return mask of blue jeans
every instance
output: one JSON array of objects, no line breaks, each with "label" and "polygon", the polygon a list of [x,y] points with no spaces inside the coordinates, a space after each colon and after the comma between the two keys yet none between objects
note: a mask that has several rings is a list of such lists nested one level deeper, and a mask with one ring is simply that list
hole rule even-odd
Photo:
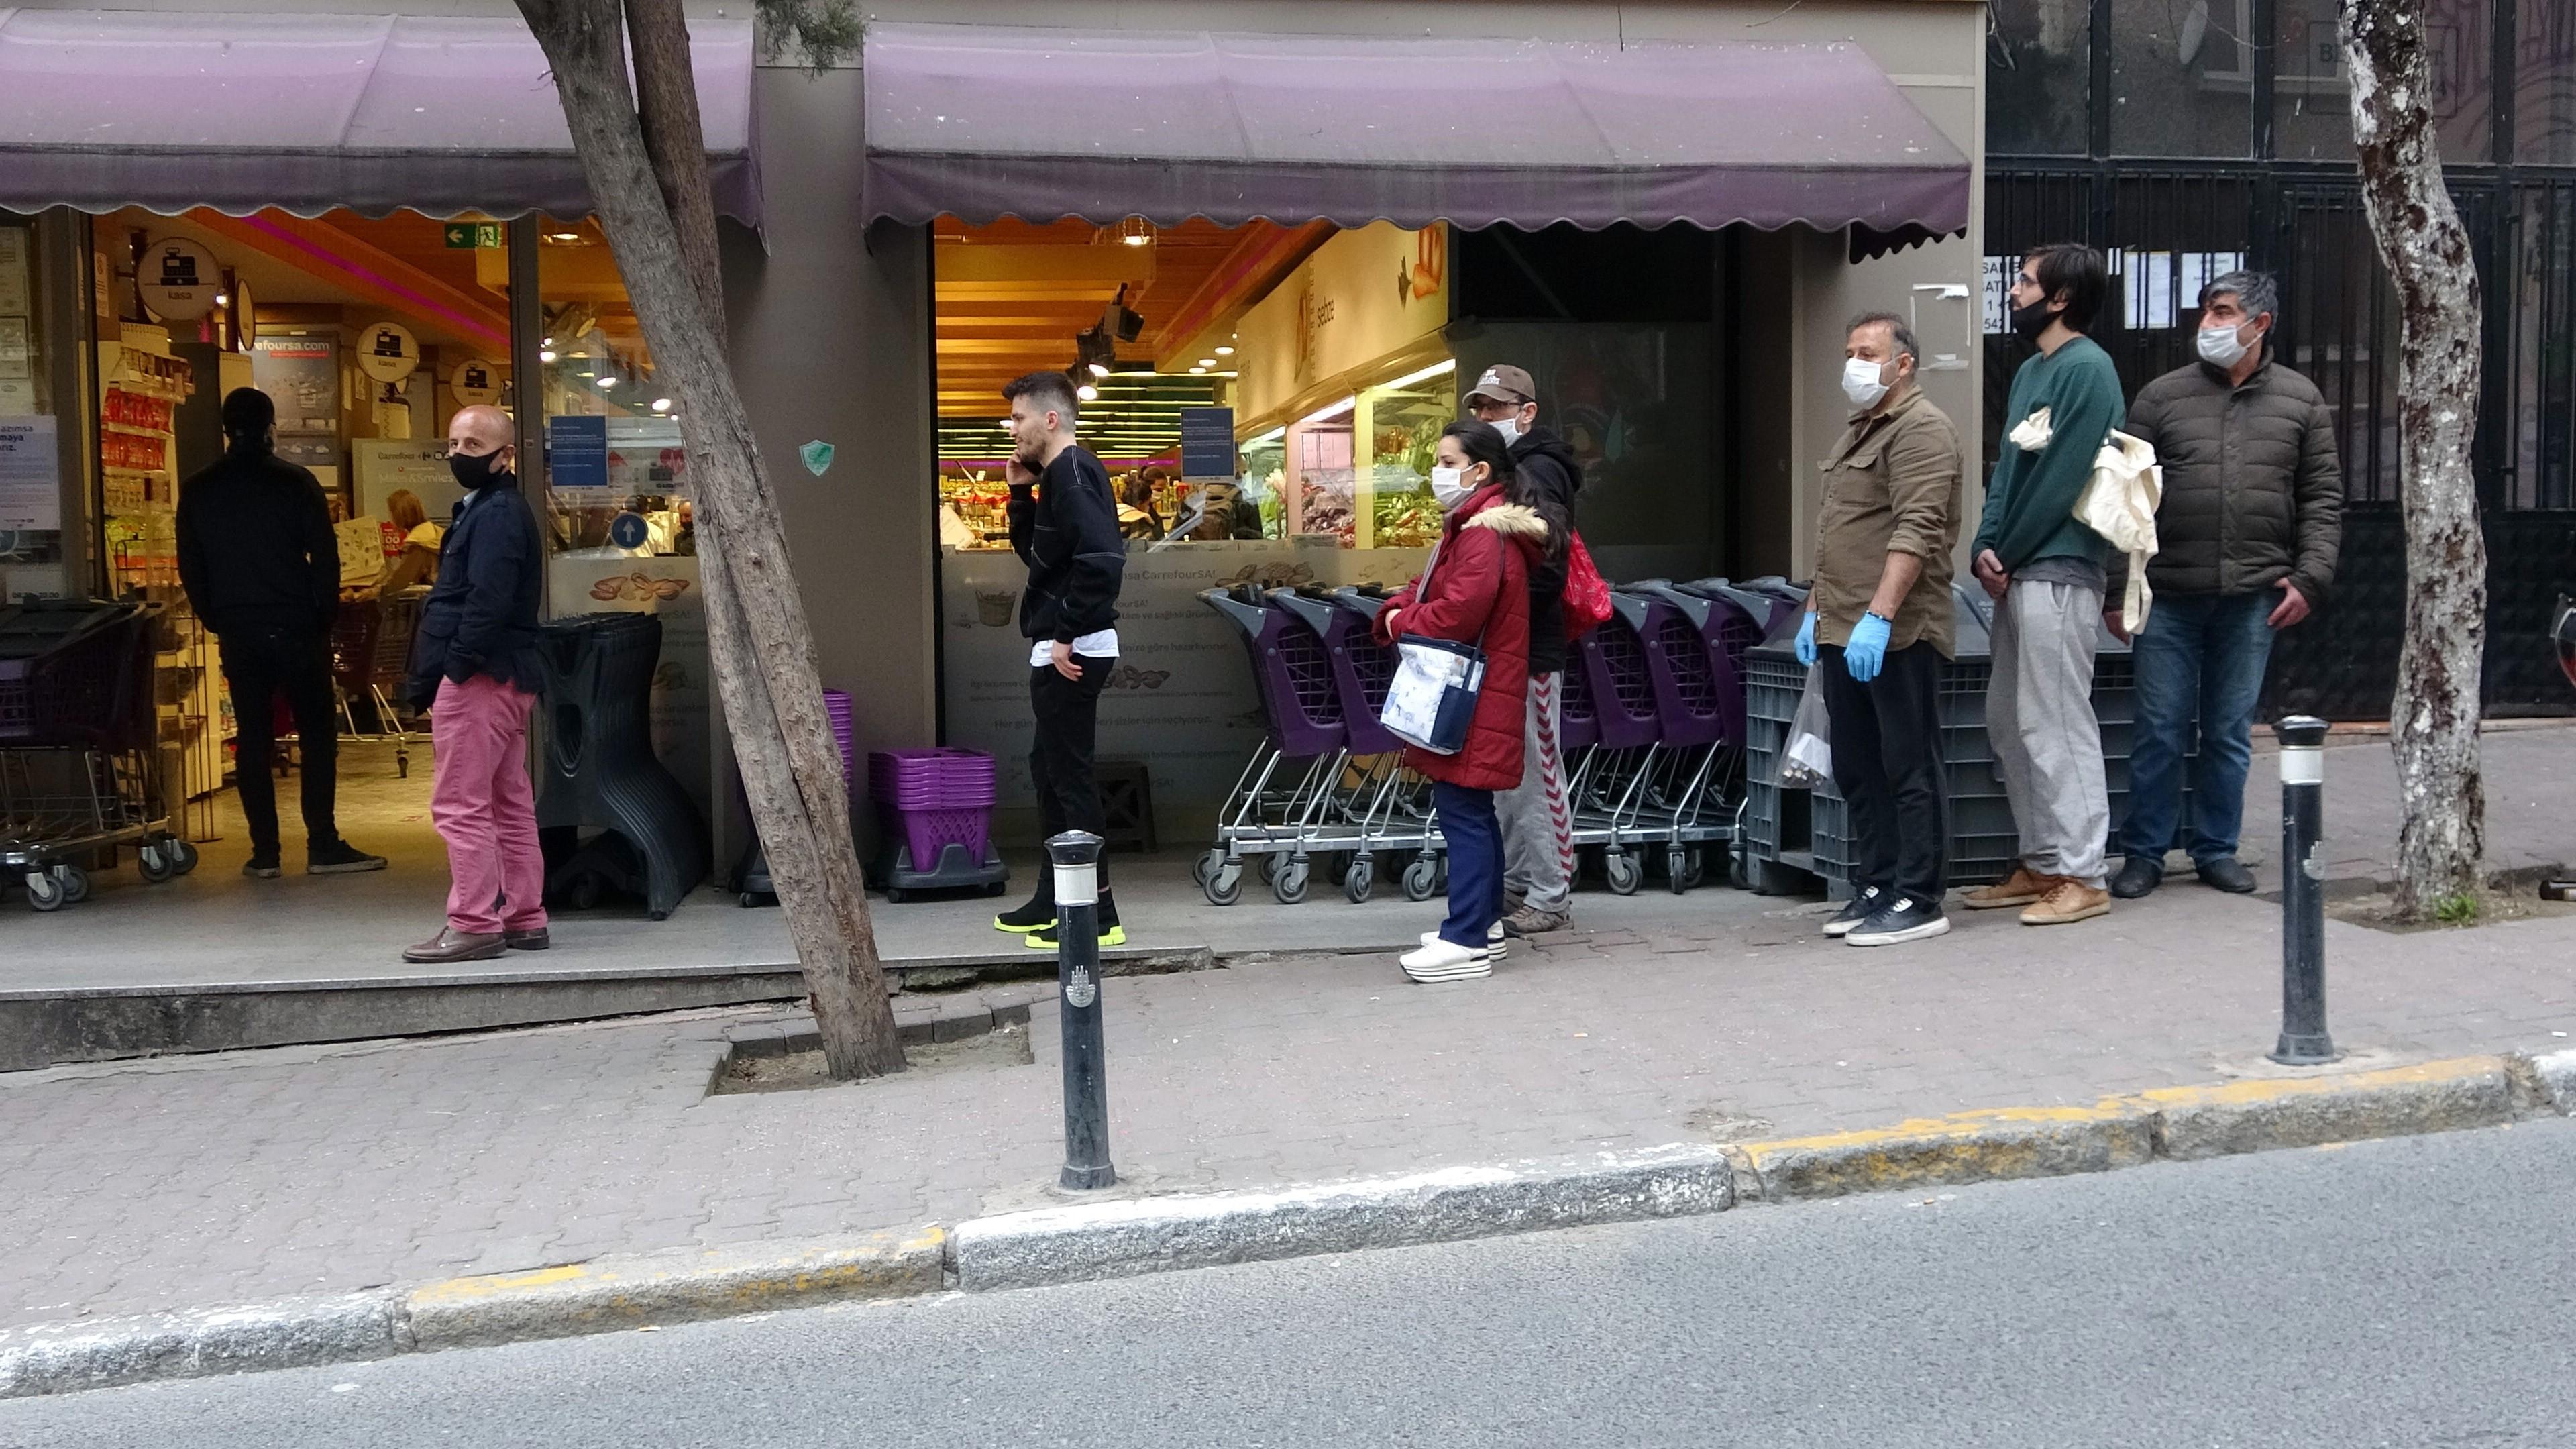
[{"label": "blue jeans", "polygon": [[[2196,865],[2236,855],[2251,753],[2251,730],[2273,639],[2268,617],[2282,595],[2268,587],[2251,595],[2158,596],[2132,649],[2136,682],[2136,724],[2127,815],[2119,836],[2123,855],[2158,862],[2174,844],[2186,844]],[[2197,731],[2198,755],[2192,771],[2193,808],[2188,840],[2178,840],[2183,761]]]},{"label": "blue jeans", "polygon": [[1501,918],[1504,892],[1503,844],[1492,792],[1434,781],[1434,802],[1447,851],[1449,912],[1439,934],[1451,944],[1484,949],[1493,924]]}]

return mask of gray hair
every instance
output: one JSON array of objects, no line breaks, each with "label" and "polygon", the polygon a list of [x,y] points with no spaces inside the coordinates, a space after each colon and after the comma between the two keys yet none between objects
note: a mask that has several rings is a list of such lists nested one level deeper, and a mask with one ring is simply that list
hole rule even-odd
[{"label": "gray hair", "polygon": [[1883,324],[1889,328],[1898,354],[1914,358],[1919,368],[1921,355],[1918,343],[1905,318],[1888,311],[1870,311],[1857,315],[1846,326],[1846,337],[1865,327]]},{"label": "gray hair", "polygon": [[2241,308],[2249,317],[2271,314],[2277,318],[2279,299],[2277,282],[2268,274],[2249,270],[2237,270],[2215,277],[2202,288],[2199,297],[2199,306],[2205,310],[2215,298],[2225,295],[2235,295]]}]

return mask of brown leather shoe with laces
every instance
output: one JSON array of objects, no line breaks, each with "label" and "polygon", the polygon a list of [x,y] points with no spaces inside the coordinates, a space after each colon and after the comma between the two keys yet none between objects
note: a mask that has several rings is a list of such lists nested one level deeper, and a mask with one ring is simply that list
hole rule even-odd
[{"label": "brown leather shoe with laces", "polygon": [[2017,864],[2014,873],[2004,881],[1962,892],[1961,903],[1968,909],[1983,910],[2026,905],[2042,900],[2058,885],[2059,878],[2034,872],[2026,865]]},{"label": "brown leather shoe with laces", "polygon": [[2036,926],[2066,924],[2108,914],[2111,908],[2111,898],[2106,890],[2085,885],[2072,879],[2064,879],[2043,899],[2024,910],[2019,917],[2022,924]]}]

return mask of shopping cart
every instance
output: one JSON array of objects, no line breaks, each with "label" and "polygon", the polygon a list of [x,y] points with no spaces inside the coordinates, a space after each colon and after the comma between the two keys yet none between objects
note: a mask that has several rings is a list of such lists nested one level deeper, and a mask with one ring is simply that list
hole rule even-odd
[{"label": "shopping cart", "polygon": [[1363,904],[1374,892],[1382,855],[1405,857],[1397,878],[1406,897],[1416,901],[1429,899],[1444,883],[1443,857],[1427,780],[1403,766],[1403,743],[1379,721],[1398,664],[1395,651],[1376,642],[1372,626],[1387,597],[1380,588],[1344,587],[1320,599],[1313,594],[1275,596],[1282,605],[1315,622],[1326,643],[1347,726],[1350,760],[1339,820],[1346,830],[1347,850],[1335,860],[1347,900]]},{"label": "shopping cart", "polygon": [[1758,642],[1749,619],[1734,605],[1658,579],[1626,586],[1626,590],[1651,601],[1644,638],[1662,726],[1660,748],[1635,815],[1639,830],[1664,843],[1667,882],[1676,894],[1694,887],[1705,875],[1711,854],[1701,847],[1717,846],[1719,856],[1732,844],[1734,811],[1741,791],[1745,707],[1742,650],[1748,637]]},{"label": "shopping cart", "polygon": [[397,776],[407,778],[410,732],[396,697],[407,679],[410,648],[420,609],[419,595],[401,595],[343,602],[336,613],[331,639],[334,678],[343,722],[350,736],[360,735],[355,714],[355,701],[365,697],[372,707],[378,739],[390,733],[396,741]]},{"label": "shopping cart", "polygon": [[158,605],[47,601],[0,608],[0,880],[16,880],[35,910],[51,912],[90,893],[89,867],[120,847],[136,846],[138,871],[154,884],[194,869],[198,852],[168,829],[152,674]]},{"label": "shopping cart", "polygon": [[[1579,714],[1577,724],[1566,729],[1568,792],[1572,805],[1571,839],[1577,848],[1598,850],[1608,883],[1616,894],[1633,894],[1643,878],[1635,811],[1663,733],[1645,639],[1650,601],[1614,589],[1611,615],[1573,644],[1561,710]],[[1591,737],[1590,747],[1578,750],[1573,742],[1587,729]]]},{"label": "shopping cart", "polygon": [[1193,873],[1213,905],[1231,905],[1239,899],[1244,858],[1258,859],[1280,902],[1293,905],[1306,897],[1314,845],[1325,837],[1348,753],[1348,733],[1328,651],[1318,630],[1286,607],[1275,606],[1249,585],[1204,591],[1199,598],[1237,628],[1250,656],[1267,732],[1220,809],[1216,841],[1198,860]]}]

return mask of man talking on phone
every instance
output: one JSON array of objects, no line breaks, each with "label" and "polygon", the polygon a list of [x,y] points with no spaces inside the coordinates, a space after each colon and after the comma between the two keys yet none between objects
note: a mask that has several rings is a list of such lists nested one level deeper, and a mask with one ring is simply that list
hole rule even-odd
[{"label": "man talking on phone", "polygon": [[[1098,701],[1120,654],[1115,625],[1125,554],[1108,477],[1099,459],[1076,442],[1077,402],[1071,379],[1063,372],[1038,372],[1018,378],[1003,388],[1015,454],[1008,468],[1010,542],[1029,571],[1020,611],[1021,632],[1031,641],[1031,698],[1036,728],[1029,762],[1044,831],[1049,838],[1070,829],[1102,834],[1106,828],[1093,771]],[[995,919],[996,929],[1023,935],[1031,949],[1057,949],[1053,872],[1042,865],[1031,901]],[[1100,868],[1099,945],[1116,947],[1126,940],[1109,887],[1105,857]]]}]

